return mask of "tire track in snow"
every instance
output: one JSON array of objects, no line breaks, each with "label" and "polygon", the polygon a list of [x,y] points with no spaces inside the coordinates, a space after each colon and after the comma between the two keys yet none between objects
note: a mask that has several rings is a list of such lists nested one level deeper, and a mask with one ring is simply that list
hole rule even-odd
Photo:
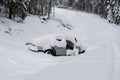
[{"label": "tire track in snow", "polygon": [[113,45],[109,44],[106,44],[107,48],[105,48],[109,50],[106,50],[110,52],[107,52],[106,59],[104,64],[104,68],[102,72],[101,76],[99,76],[99,80],[114,80],[113,77],[114,72],[115,68],[115,56],[114,52],[115,52]]}]

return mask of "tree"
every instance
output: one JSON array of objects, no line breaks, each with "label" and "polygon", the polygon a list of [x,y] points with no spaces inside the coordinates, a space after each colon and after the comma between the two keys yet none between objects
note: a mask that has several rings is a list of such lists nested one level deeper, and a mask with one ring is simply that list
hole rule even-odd
[{"label": "tree", "polygon": [[73,6],[75,2],[75,0],[68,0],[68,5],[69,7],[73,7]]},{"label": "tree", "polygon": [[51,10],[52,4],[51,5],[52,1],[51,3],[52,0],[49,0],[48,4],[49,2],[48,7],[48,20],[50,18],[50,14],[52,9]]},{"label": "tree", "polygon": [[[83,11],[90,13],[94,13],[99,15],[103,18],[108,19],[110,23],[114,23],[118,25],[120,24],[120,0],[68,0],[68,7],[73,7],[71,8]],[[63,3],[64,0],[58,0],[58,1]]]},{"label": "tree", "polygon": [[49,18],[50,16],[50,15],[52,11],[51,12],[52,2],[54,0],[0,0],[0,4],[3,4],[6,8],[6,14],[9,16],[6,16],[10,19],[12,19],[16,17],[21,17],[22,19],[26,19],[24,18],[28,15],[26,14],[31,14],[41,16],[48,15]]}]

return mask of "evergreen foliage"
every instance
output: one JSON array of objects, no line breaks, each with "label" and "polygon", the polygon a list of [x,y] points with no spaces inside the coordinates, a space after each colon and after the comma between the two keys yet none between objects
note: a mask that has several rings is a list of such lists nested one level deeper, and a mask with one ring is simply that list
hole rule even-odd
[{"label": "evergreen foliage", "polygon": [[24,20],[27,15],[30,14],[41,16],[48,15],[48,19],[50,16],[52,4],[52,0],[0,0],[0,7],[1,5],[4,6],[4,7],[6,11],[6,15],[7,13],[6,17],[8,17],[10,19],[14,19],[16,17],[20,17]]},{"label": "evergreen foliage", "polygon": [[20,17],[24,20],[27,15],[30,14],[41,16],[45,16],[47,15],[49,19],[50,17],[50,15],[52,11],[52,7],[54,4],[52,3],[54,3],[58,6],[60,7],[79,10],[84,11],[90,13],[98,14],[99,15],[103,18],[108,19],[110,23],[114,23],[118,25],[120,24],[120,0],[0,0],[0,5],[4,6],[5,7],[6,17],[10,18],[11,19],[15,18],[16,17]]},{"label": "evergreen foliage", "polygon": [[[120,24],[120,0],[68,0],[67,5],[68,8],[71,7],[74,9],[80,10],[83,11],[90,13],[98,14],[99,15],[103,18],[108,19],[110,23],[114,23],[118,25]],[[67,0],[62,0],[58,0],[58,2],[62,2],[63,3],[60,3],[64,5],[61,6],[67,6],[63,4],[65,3],[63,2]]]}]

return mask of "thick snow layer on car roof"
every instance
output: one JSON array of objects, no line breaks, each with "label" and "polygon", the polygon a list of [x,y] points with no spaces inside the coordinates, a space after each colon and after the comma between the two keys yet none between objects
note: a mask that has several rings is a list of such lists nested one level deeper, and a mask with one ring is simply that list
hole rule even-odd
[{"label": "thick snow layer on car roof", "polygon": [[[68,40],[72,40],[73,41],[71,37],[71,39],[61,34],[55,34],[57,35],[53,34],[55,35],[51,34],[48,34],[50,35],[46,35],[43,37],[39,37],[32,39],[31,43],[35,44],[34,45],[43,47],[43,49],[50,49],[52,45],[53,46],[62,47],[66,47],[66,37]],[[56,40],[58,39],[61,41]]]}]

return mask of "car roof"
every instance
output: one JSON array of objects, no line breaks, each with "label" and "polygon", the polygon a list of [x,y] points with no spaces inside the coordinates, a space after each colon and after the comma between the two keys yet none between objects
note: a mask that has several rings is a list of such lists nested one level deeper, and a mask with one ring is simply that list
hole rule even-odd
[{"label": "car roof", "polygon": [[[42,46],[48,48],[50,48],[50,46],[54,46],[65,47],[67,43],[66,44],[66,40],[68,40],[74,43],[75,45],[75,38],[71,37],[72,36],[68,36],[61,34],[48,34],[50,35],[46,35],[42,37],[39,37],[35,38],[30,42],[36,45],[37,46]],[[57,39],[61,39],[63,41],[58,41]]]}]

